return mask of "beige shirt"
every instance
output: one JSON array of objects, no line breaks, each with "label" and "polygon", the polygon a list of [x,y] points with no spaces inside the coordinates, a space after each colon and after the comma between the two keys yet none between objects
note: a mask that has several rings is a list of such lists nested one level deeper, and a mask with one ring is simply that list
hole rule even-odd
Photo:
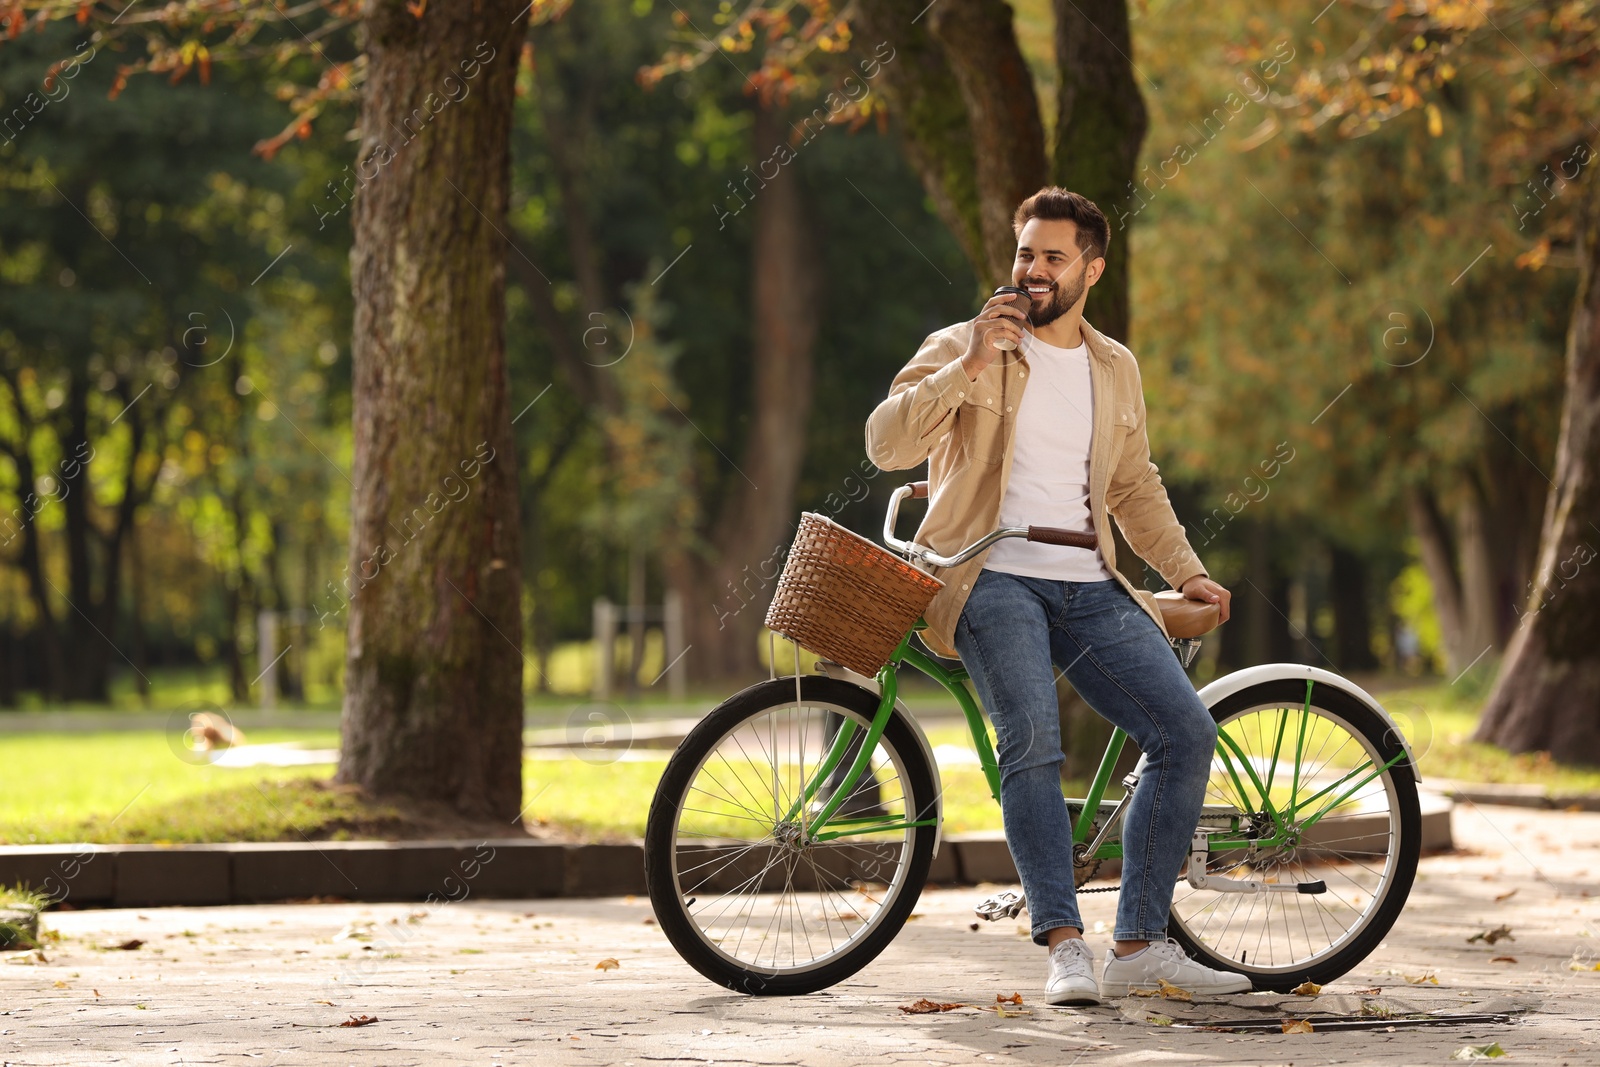
[{"label": "beige shirt", "polygon": [[[881,470],[906,470],[929,462],[929,511],[913,539],[942,555],[952,555],[996,528],[1011,469],[1018,404],[1030,380],[1026,352],[1005,353],[970,382],[961,364],[974,326],[966,321],[930,335],[891,384],[888,397],[870,414],[866,426],[866,453]],[[1090,514],[1104,560],[1113,575],[1166,633],[1152,592],[1136,586],[1118,569],[1108,515],[1114,517],[1129,545],[1175,589],[1192,577],[1207,574],[1176,517],[1155,464],[1150,461],[1141,381],[1133,353],[1083,321],[1082,334],[1089,349],[1093,405],[1089,471]],[[942,655],[954,656],[955,625],[986,557],[987,550],[956,568],[926,568],[946,583],[925,612],[927,644]]]}]

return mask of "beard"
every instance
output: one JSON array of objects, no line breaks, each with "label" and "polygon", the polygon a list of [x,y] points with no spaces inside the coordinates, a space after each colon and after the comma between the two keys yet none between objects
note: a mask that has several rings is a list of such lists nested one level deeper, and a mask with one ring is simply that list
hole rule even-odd
[{"label": "beard", "polygon": [[[1031,325],[1036,328],[1047,326],[1069,311],[1083,295],[1086,288],[1086,273],[1087,263],[1083,263],[1076,277],[1069,281],[1059,280],[1055,283],[1053,295],[1043,306],[1030,306],[1029,317]],[[1052,284],[1043,279],[1029,279],[1020,284]]]}]

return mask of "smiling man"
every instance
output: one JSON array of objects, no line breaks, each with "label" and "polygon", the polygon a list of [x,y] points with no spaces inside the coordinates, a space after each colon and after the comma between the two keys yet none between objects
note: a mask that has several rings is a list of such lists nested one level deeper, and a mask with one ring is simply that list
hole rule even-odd
[{"label": "smiling man", "polygon": [[[1165,980],[1197,993],[1242,992],[1252,987],[1247,977],[1200,966],[1165,936],[1173,890],[1202,807],[1217,731],[1169,645],[1152,593],[1136,587],[1116,566],[1108,516],[1115,518],[1131,547],[1187,598],[1218,603],[1225,622],[1231,594],[1209,578],[1187,541],[1149,454],[1142,389],[1135,359],[1126,347],[1096,331],[1081,315],[1087,292],[1103,274],[1110,230],[1099,207],[1079,194],[1048,186],[1024,201],[1013,216],[1018,242],[1012,282],[1029,290],[1032,306],[1017,307],[1018,294],[991,297],[977,317],[931,335],[866,423],[867,454],[883,469],[905,469],[929,461],[930,504],[916,541],[949,555],[999,526],[1049,525],[1097,534],[1099,548],[1086,549],[1006,539],[961,566],[938,572],[946,584],[926,612],[928,644],[943,655],[959,654],[995,727],[1002,778],[1001,803],[1006,834],[1032,917],[1032,939],[1049,950],[1046,998],[1054,1004],[1090,1004]],[[1098,984],[1076,902],[1069,817],[1058,775],[1063,758],[1054,681],[1058,668],[1096,712],[1131,735],[1148,761],[1125,815],[1122,838],[1125,859],[1114,939]]]}]

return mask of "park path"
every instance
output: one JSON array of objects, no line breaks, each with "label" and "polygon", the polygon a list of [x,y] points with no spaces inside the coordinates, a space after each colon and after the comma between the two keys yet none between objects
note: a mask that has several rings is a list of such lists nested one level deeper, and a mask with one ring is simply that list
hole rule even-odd
[{"label": "park path", "polygon": [[[970,930],[972,889],[925,893],[917,918],[874,966],[827,993],[787,1000],[735,996],[704,981],[677,958],[651,921],[646,899],[464,901],[438,906],[328,904],[58,912],[45,919],[62,937],[38,958],[8,953],[0,970],[0,1064],[33,1067],[79,1064],[428,1065],[632,1065],[925,1063],[1446,1064],[1459,1048],[1499,1042],[1514,1064],[1593,1065],[1600,1057],[1600,927],[1600,814],[1463,806],[1456,814],[1457,853],[1424,859],[1417,887],[1396,931],[1364,966],[1314,999],[1255,995],[1216,998],[1193,1006],[1128,999],[1091,1010],[1052,1009],[1035,1003],[1043,956],[1008,921]],[[1397,1011],[1518,1012],[1515,1023],[1315,1034],[1230,1034],[1157,1026],[1145,1021],[1152,1009],[1195,1021],[1358,1010],[1363,1002]],[[935,1015],[906,1015],[897,1009],[920,998],[985,1004],[1020,991],[1031,1014],[1005,1018],[966,1009]],[[1084,897],[1087,923],[1112,922],[1114,897]],[[1504,923],[1515,937],[1490,946],[1467,938]],[[378,1020],[358,1028],[339,1024],[365,1015]]]}]

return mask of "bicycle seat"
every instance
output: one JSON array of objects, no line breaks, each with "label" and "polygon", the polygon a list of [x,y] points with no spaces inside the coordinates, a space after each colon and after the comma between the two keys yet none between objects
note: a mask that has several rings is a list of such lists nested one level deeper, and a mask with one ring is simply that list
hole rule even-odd
[{"label": "bicycle seat", "polygon": [[1154,594],[1157,606],[1169,635],[1174,639],[1197,638],[1215,629],[1220,624],[1220,604],[1190,599],[1175,590],[1164,590]]}]

